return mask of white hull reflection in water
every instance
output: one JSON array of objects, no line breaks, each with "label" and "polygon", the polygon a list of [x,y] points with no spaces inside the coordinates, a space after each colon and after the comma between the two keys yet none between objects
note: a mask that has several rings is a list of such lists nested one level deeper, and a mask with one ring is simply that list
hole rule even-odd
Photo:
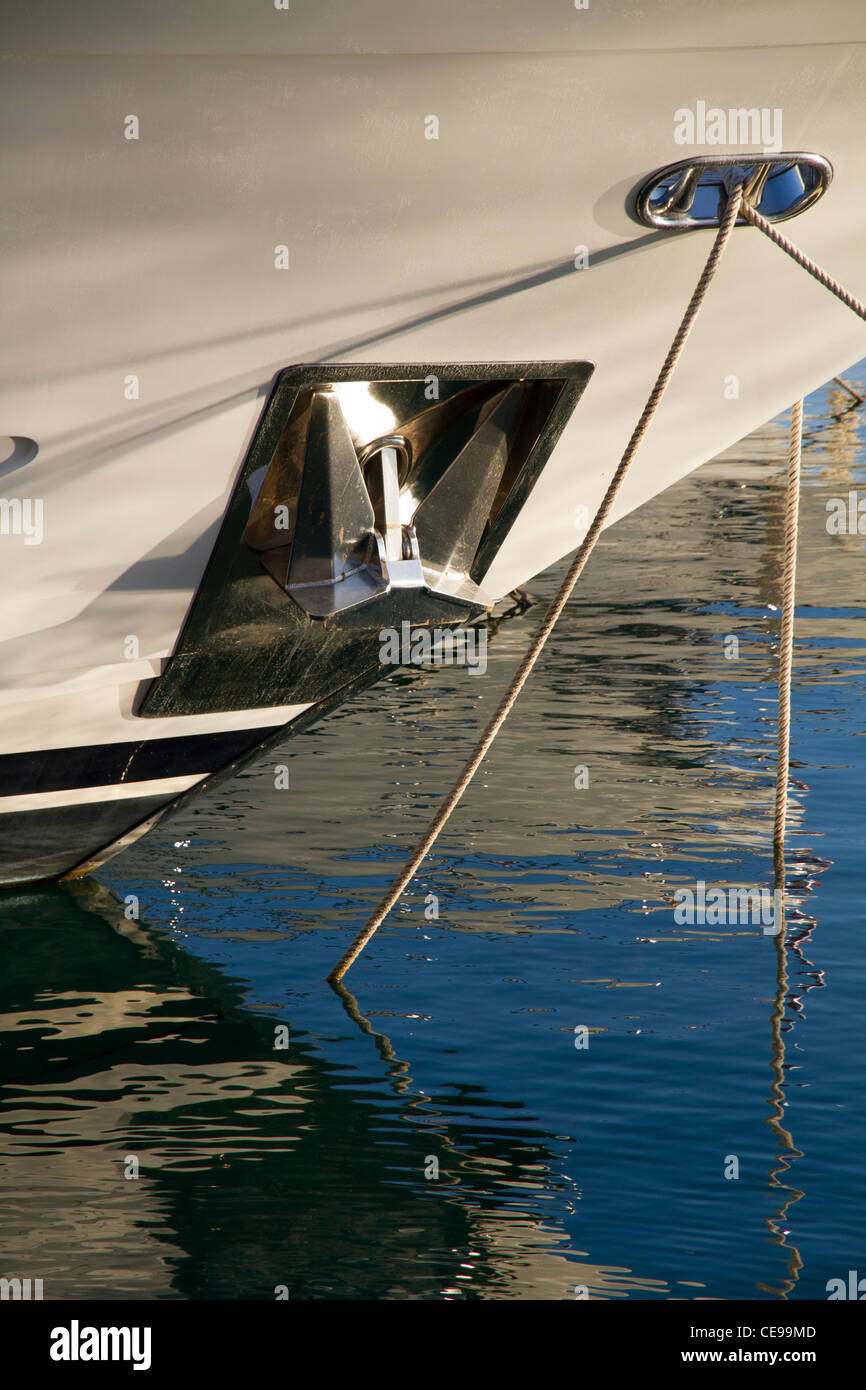
[{"label": "white hull reflection in water", "polygon": [[[408,1159],[417,1145],[418,1095],[385,1034],[371,1034],[382,1058],[391,1138],[380,1152],[362,1087],[335,1097],[328,1063],[303,1033],[290,1048],[274,1047],[274,1035],[287,1028],[244,1009],[238,989],[214,970],[179,951],[168,938],[127,920],[116,897],[92,883],[74,890],[10,898],[2,932],[6,948],[18,940],[25,970],[35,965],[33,915],[50,910],[58,959],[88,946],[101,919],[99,975],[106,988],[39,990],[39,1009],[11,1009],[0,1015],[0,1028],[17,1060],[8,1076],[9,1102],[0,1115],[0,1143],[6,1192],[16,1196],[3,1227],[5,1267],[27,1269],[45,1298],[60,1299],[311,1296],[404,1298],[459,1295],[472,1260],[498,1298],[622,1297],[665,1290],[660,1281],[637,1278],[623,1267],[575,1263],[564,1232],[555,1225],[494,1215],[499,1161],[539,1193],[548,1168],[541,1134],[507,1140],[508,1160],[486,1158],[480,1141],[445,1124],[434,1139],[449,1155],[440,1175],[445,1192],[439,1213],[418,1194],[389,1195],[395,1143]],[[331,1160],[361,1169],[353,1194],[353,1233],[347,1240],[372,1254],[368,1268],[345,1275],[344,1174],[323,1155],[315,1133],[327,1120],[343,1135]],[[277,1219],[282,1231],[265,1254],[261,1239]],[[366,1044],[370,1024],[347,1007]],[[458,1234],[469,1261],[457,1259]]]},{"label": "white hull reflection in water", "polygon": [[[820,1299],[858,1263],[865,1233],[860,1195],[864,1100],[838,1059],[856,1055],[864,985],[861,922],[865,539],[828,530],[831,499],[866,490],[865,416],[835,386],[806,400],[785,933],[768,937],[758,922],[676,921],[677,892],[703,885],[726,892],[770,887],[779,580],[786,421],[777,420],[610,531],[519,706],[414,886],[352,971],[352,994],[327,989],[321,978],[381,894],[501,694],[537,615],[517,612],[491,626],[484,677],[455,666],[399,672],[184,810],[175,822],[75,889],[30,890],[5,905],[0,926],[8,969],[0,986],[8,1107],[0,1116],[0,1142],[9,1208],[4,1247],[23,1277],[44,1278],[46,1296],[273,1298],[278,1287],[294,1298]],[[531,586],[535,599],[551,592],[559,576],[548,573]]]}]

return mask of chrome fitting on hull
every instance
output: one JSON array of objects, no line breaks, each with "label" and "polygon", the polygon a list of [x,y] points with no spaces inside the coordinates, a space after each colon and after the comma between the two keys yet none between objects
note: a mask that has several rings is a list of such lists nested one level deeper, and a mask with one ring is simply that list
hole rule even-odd
[{"label": "chrome fitting on hull", "polygon": [[[732,182],[742,182],[744,199],[770,222],[780,222],[796,216],[814,204],[827,191],[834,172],[828,160],[818,155],[803,153],[781,153],[777,155],[702,155],[665,166],[643,181],[632,198],[632,216],[644,225],[661,229],[681,229],[718,226]],[[744,225],[747,219],[740,217],[736,225]]]}]

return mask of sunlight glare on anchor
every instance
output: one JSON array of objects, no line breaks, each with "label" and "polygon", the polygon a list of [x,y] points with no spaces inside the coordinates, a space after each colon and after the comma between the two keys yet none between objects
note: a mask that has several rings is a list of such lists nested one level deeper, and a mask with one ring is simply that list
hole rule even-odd
[{"label": "sunlight glare on anchor", "polygon": [[333,388],[350,429],[360,444],[365,445],[377,438],[394,430],[396,423],[396,417],[390,408],[372,396],[367,382],[352,381],[336,384]]}]

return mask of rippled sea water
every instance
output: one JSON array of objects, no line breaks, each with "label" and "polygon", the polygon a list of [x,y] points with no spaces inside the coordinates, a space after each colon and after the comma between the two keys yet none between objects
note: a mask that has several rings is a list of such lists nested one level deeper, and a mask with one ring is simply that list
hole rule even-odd
[{"label": "rippled sea water", "polygon": [[[395,673],[182,811],[81,885],[7,893],[0,898],[2,1071],[7,1084],[0,1120],[4,1264],[45,1283],[45,1298],[272,1298],[279,1285],[293,1298],[574,1298],[823,1298],[828,1280],[865,1266],[862,1170],[866,1099],[859,1065],[865,977],[863,903],[865,537],[827,534],[827,501],[866,487],[865,415],[834,385],[807,400],[793,706],[788,918],[784,941],[749,925],[676,924],[673,893],[686,886],[772,886],[771,824],[775,750],[775,689],[786,419],[778,419],[605,534],[525,693],[413,888],[336,992],[322,983],[416,840],[502,693],[565,566],[530,583],[534,607],[493,624],[485,676],[458,667]],[[277,766],[289,767],[289,790],[274,786]]]}]

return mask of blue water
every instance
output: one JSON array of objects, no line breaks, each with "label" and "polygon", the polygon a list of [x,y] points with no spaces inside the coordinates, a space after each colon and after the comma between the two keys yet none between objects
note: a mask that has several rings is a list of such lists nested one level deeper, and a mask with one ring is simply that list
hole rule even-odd
[{"label": "blue water", "polygon": [[[673,892],[696,884],[771,887],[776,665],[786,420],[777,421],[607,532],[512,718],[413,886],[348,975],[343,997],[323,981],[404,860],[504,689],[564,566],[530,583],[534,607],[507,616],[490,636],[485,677],[457,668],[396,673],[188,807],[76,889],[16,894],[0,905],[0,931],[12,969],[2,988],[8,1104],[0,1123],[8,1262],[46,1279],[46,1296],[273,1298],[280,1287],[293,1298],[826,1298],[826,1281],[866,1267],[862,1166],[866,1098],[859,1067],[864,954],[863,913],[865,539],[827,534],[826,500],[866,484],[865,419],[834,386],[807,400],[793,703],[787,922],[783,941],[752,925],[676,925]],[[290,767],[290,789],[273,785],[278,764]],[[289,1047],[274,1047],[279,1025],[289,1025]],[[575,788],[575,767],[588,768],[589,787]]]}]

